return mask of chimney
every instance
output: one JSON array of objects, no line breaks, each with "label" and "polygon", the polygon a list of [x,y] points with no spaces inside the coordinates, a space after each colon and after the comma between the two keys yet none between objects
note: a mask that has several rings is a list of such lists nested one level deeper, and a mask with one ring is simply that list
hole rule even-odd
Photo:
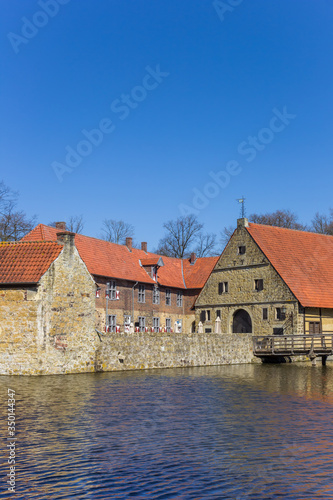
[{"label": "chimney", "polygon": [[196,259],[196,254],[193,252],[192,251],[190,258],[190,264],[193,265],[195,263]]},{"label": "chimney", "polygon": [[60,231],[66,231],[66,222],[55,222],[55,227]]},{"label": "chimney", "polygon": [[243,227],[248,227],[249,225],[248,219],[246,218],[239,218],[241,219],[237,219],[237,226],[238,228]]},{"label": "chimney", "polygon": [[126,245],[130,252],[132,251],[132,237],[126,237]]},{"label": "chimney", "polygon": [[75,233],[67,231],[56,232],[57,236],[57,240],[60,244],[64,245],[64,249],[68,254],[72,254],[75,246]]},{"label": "chimney", "polygon": [[146,254],[147,252],[147,242],[141,242],[141,250],[145,252]]}]

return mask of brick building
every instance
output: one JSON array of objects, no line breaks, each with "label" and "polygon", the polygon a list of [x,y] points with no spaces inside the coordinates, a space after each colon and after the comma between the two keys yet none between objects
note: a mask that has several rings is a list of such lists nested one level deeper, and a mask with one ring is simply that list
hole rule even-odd
[{"label": "brick building", "polygon": [[324,235],[250,223],[245,219],[239,219],[236,229],[211,273],[196,302],[196,322],[202,321],[204,332],[214,331],[215,319],[220,317],[222,333],[237,333],[246,332],[261,335],[283,334],[324,333],[333,332],[333,237]]},{"label": "brick building", "polygon": [[0,374],[25,374],[34,375],[52,373],[64,373],[94,370],[94,355],[96,342],[95,321],[95,283],[75,248],[73,233],[63,232],[58,234],[58,241],[29,241],[14,243],[0,243]]},{"label": "brick building", "polygon": [[[161,256],[148,252],[147,243],[143,242],[140,249],[132,248],[132,238],[127,238],[125,246],[82,235],[75,234],[75,244],[79,254],[93,278],[97,286],[95,306],[96,310],[96,328],[101,331],[118,332],[129,332],[131,322],[136,332],[187,332],[196,331],[194,303],[200,291],[217,261],[218,257],[197,258],[193,253],[190,259],[180,259]],[[23,241],[56,241],[57,231],[65,229],[64,223],[57,223],[57,228],[40,224],[25,237]]]}]

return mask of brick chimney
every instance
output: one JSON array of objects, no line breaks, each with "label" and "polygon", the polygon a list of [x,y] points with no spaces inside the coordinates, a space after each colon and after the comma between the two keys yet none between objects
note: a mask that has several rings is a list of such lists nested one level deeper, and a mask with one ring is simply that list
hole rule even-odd
[{"label": "brick chimney", "polygon": [[141,242],[141,250],[145,252],[146,254],[147,252],[147,242]]},{"label": "brick chimney", "polygon": [[66,231],[66,222],[55,222],[55,227],[60,231]]},{"label": "brick chimney", "polygon": [[190,263],[191,265],[195,263],[196,259],[196,254],[193,252],[192,251],[190,258]]},{"label": "brick chimney", "polygon": [[126,245],[130,252],[132,251],[132,241],[133,241],[132,237],[126,237]]}]

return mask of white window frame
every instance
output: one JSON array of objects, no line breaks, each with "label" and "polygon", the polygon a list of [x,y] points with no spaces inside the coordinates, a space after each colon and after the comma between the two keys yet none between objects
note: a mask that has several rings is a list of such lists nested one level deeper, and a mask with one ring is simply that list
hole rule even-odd
[{"label": "white window frame", "polygon": [[117,281],[113,280],[109,282],[107,282],[107,294],[109,298],[109,300],[115,300],[117,299],[116,294],[117,296],[117,289],[116,282]]},{"label": "white window frame", "polygon": [[158,317],[153,317],[153,328],[155,333],[158,333],[159,332],[160,324],[160,318]]},{"label": "white window frame", "polygon": [[138,288],[138,302],[141,303],[145,303],[145,286],[143,285],[139,285]]},{"label": "white window frame", "polygon": [[160,290],[156,287],[154,287],[153,290],[153,296],[152,300],[153,304],[157,304],[156,305],[160,304]]},{"label": "white window frame", "polygon": [[166,330],[167,332],[171,332],[172,325],[171,320],[171,318],[166,318]]},{"label": "white window frame", "polygon": [[116,333],[116,329],[117,323],[116,315],[108,315],[108,331],[111,332]]},{"label": "white window frame", "polygon": [[171,306],[171,289],[166,289],[165,292],[165,303],[167,306]]},{"label": "white window frame", "polygon": [[138,317],[139,327],[139,331],[141,332],[145,332],[145,317],[141,316]]},{"label": "white window frame", "polygon": [[177,307],[182,307],[183,305],[183,293],[182,291],[178,291],[177,294]]}]

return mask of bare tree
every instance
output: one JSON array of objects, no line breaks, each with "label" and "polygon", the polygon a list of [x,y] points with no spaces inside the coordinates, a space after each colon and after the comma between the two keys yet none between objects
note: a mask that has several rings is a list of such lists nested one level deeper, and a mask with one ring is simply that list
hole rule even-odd
[{"label": "bare tree", "polygon": [[220,243],[222,248],[224,248],[230,239],[235,229],[234,227],[230,225],[231,226],[226,227],[221,231],[220,232]]},{"label": "bare tree", "polygon": [[[73,215],[69,217],[68,221],[66,221],[66,228],[67,230],[72,232],[81,234],[84,228],[84,224],[83,215],[77,215],[73,216]],[[56,226],[56,222],[54,221],[55,222],[50,222],[48,225],[55,228]]]},{"label": "bare tree", "polygon": [[120,220],[107,219],[103,221],[102,232],[103,230],[102,239],[107,241],[119,244],[124,244],[127,236],[133,238],[134,234],[134,228],[132,225]]},{"label": "bare tree", "polygon": [[165,235],[159,242],[156,252],[162,255],[180,258],[185,258],[189,257],[192,251],[196,252],[199,258],[200,257],[211,255],[215,253],[216,238],[216,234],[204,233],[203,230],[203,225],[198,221],[197,217],[192,214],[191,215],[183,216],[175,220],[171,220],[163,224],[166,231]]},{"label": "bare tree", "polygon": [[78,216],[70,216],[67,226],[68,230],[75,233],[81,234],[84,228],[84,223],[82,214]]},{"label": "bare tree", "polygon": [[199,233],[197,239],[197,241],[196,246],[194,250],[195,252],[197,257],[205,257],[213,255],[217,254],[216,253],[216,234],[212,233]]},{"label": "bare tree", "polygon": [[315,214],[314,218],[311,223],[311,228],[310,226],[311,231],[318,233],[330,235],[333,235],[333,209],[330,209],[330,214],[329,216],[317,213]]},{"label": "bare tree", "polygon": [[32,229],[35,224],[35,217],[29,218],[24,211],[20,211],[16,210],[18,194],[15,192],[1,181],[0,184],[0,241],[17,241]]},{"label": "bare tree", "polygon": [[289,210],[276,210],[275,212],[263,214],[251,214],[249,217],[249,221],[258,224],[274,226],[287,228],[299,230],[306,230],[306,226],[298,222],[298,216],[294,213]]}]

